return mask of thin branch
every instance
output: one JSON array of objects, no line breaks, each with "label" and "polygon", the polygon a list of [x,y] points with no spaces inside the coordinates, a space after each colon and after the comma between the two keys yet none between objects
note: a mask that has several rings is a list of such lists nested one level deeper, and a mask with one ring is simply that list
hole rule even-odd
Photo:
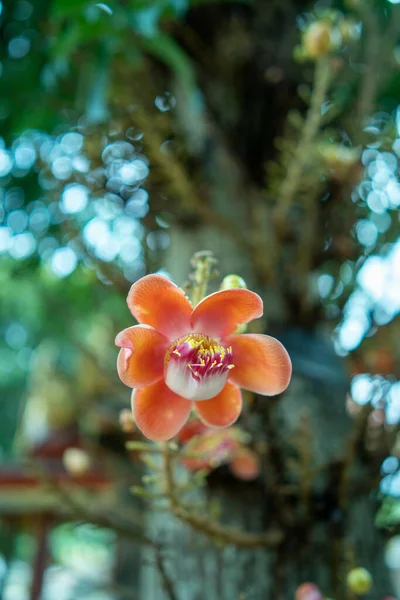
[{"label": "thin branch", "polygon": [[172,513],[179,519],[185,522],[195,530],[220,543],[228,545],[232,544],[242,548],[255,548],[276,547],[282,542],[283,535],[279,530],[274,529],[258,534],[251,534],[232,527],[224,526],[212,520],[209,516],[203,517],[194,514],[185,506],[180,502],[174,480],[173,469],[173,461],[167,445],[163,445],[163,463],[166,487],[166,495],[169,502]]}]

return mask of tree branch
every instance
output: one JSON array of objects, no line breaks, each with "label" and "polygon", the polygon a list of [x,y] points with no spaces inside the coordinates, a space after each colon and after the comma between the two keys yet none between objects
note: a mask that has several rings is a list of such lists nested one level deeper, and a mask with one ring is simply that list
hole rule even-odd
[{"label": "tree branch", "polygon": [[163,463],[166,487],[166,494],[172,513],[179,519],[185,522],[195,530],[220,543],[228,545],[232,544],[242,548],[255,548],[276,547],[282,542],[283,535],[278,529],[272,529],[259,534],[251,534],[238,529],[221,525],[221,524],[211,520],[209,516],[203,517],[194,514],[186,507],[181,503],[177,494],[173,474],[173,461],[167,445],[163,445]]}]

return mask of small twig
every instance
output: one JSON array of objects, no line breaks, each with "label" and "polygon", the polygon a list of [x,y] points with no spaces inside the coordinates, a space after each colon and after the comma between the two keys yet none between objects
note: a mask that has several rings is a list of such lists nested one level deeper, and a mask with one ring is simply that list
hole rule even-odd
[{"label": "small twig", "polygon": [[156,565],[160,575],[162,582],[163,587],[169,599],[170,600],[179,600],[175,590],[172,580],[167,571],[164,557],[163,557],[162,553],[159,549],[155,549],[155,557]]}]

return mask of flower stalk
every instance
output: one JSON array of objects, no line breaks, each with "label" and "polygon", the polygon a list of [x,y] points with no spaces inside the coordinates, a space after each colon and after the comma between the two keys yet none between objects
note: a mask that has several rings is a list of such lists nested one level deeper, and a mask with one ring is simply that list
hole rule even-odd
[{"label": "flower stalk", "polygon": [[191,288],[191,298],[193,306],[195,306],[206,296],[208,287],[209,280],[216,274],[215,266],[217,262],[211,251],[202,251],[194,254],[191,260],[191,265],[195,268],[189,276]]}]

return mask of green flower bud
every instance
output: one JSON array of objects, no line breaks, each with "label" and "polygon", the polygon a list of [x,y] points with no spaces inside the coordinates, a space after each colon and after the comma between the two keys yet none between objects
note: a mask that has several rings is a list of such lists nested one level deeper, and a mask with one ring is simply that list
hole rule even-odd
[{"label": "green flower bud", "polygon": [[226,276],[225,276],[221,283],[220,290],[227,290],[237,288],[247,289],[247,287],[246,283],[243,278],[235,274],[231,274]]},{"label": "green flower bud", "polygon": [[303,46],[305,54],[312,59],[316,59],[326,55],[337,50],[340,45],[341,41],[340,31],[334,27],[327,21],[321,21],[312,22],[303,35]]},{"label": "green flower bud", "polygon": [[358,595],[362,595],[366,594],[371,590],[373,583],[372,577],[368,570],[364,568],[359,567],[351,570],[347,576],[347,585],[350,590],[354,593]]}]

